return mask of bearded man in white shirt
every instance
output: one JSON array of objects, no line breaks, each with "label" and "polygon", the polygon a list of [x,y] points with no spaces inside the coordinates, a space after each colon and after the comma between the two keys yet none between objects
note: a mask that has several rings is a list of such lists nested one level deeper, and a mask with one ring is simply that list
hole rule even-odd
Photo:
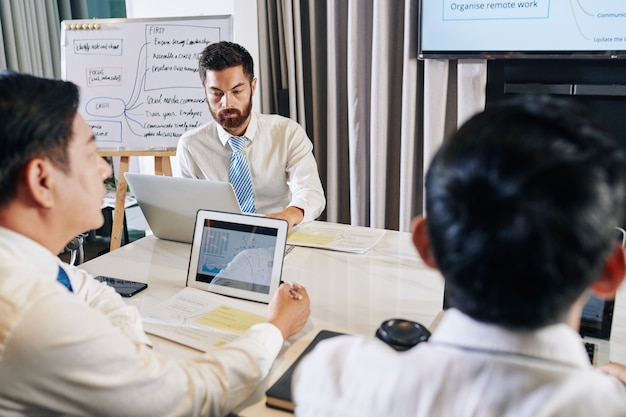
[{"label": "bearded man in white shirt", "polygon": [[564,416],[626,416],[625,367],[612,363],[598,370],[592,366],[577,330],[582,310],[590,290],[603,297],[613,297],[624,277],[625,261],[621,243],[615,241],[615,227],[623,223],[626,165],[623,147],[614,141],[580,109],[571,104],[546,98],[528,98],[492,107],[471,119],[444,143],[430,165],[426,181],[426,216],[414,221],[413,241],[425,263],[440,270],[446,282],[447,302],[451,305],[428,341],[401,353],[374,338],[341,336],[319,344],[296,369],[294,395],[297,416],[429,416]]},{"label": "bearded man in white shirt", "polygon": [[56,256],[71,239],[84,231],[100,227],[103,222],[101,207],[105,191],[104,181],[111,173],[110,167],[98,154],[94,136],[88,124],[77,111],[79,99],[78,88],[74,83],[5,71],[0,73],[0,416],[23,416],[224,416],[247,398],[267,374],[286,338],[302,329],[309,315],[310,305],[305,288],[297,287],[303,299],[295,300],[289,296],[290,285],[283,284],[269,305],[267,322],[255,325],[235,341],[210,352],[183,359],[166,357],[152,349],[136,308],[126,304],[112,288],[96,280],[86,272],[64,263]]},{"label": "bearded man in white shirt", "polygon": [[[235,43],[224,41],[207,45],[199,60],[199,71],[210,112],[214,120],[184,134],[179,140],[177,152],[183,177],[229,182],[233,184],[244,212],[253,212],[287,220],[290,228],[300,223],[316,219],[324,210],[326,202],[315,159],[312,152],[313,146],[304,129],[293,120],[277,115],[265,115],[252,111],[252,98],[255,92],[257,80],[254,76],[253,60],[246,49]],[[247,161],[254,197],[253,207],[243,202],[231,173],[231,158],[234,152],[229,142],[231,137],[244,138],[243,153]]]}]

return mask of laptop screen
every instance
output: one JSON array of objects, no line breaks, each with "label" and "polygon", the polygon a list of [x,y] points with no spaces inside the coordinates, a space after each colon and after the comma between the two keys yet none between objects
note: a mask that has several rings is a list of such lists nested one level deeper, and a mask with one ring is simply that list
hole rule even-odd
[{"label": "laptop screen", "polygon": [[580,335],[588,337],[593,337],[608,340],[610,337],[613,317],[614,305],[614,300],[607,300],[601,299],[591,293],[584,307],[581,319],[580,330]]}]

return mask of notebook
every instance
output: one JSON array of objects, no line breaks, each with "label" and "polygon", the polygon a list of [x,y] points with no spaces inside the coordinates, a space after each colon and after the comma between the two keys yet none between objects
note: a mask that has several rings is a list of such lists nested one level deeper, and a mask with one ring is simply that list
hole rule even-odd
[{"label": "notebook", "polygon": [[302,358],[312,350],[320,341],[345,334],[327,330],[321,330],[285,372],[266,392],[266,405],[269,407],[293,412],[295,408],[292,398],[292,393],[291,384],[293,375],[295,370]]},{"label": "notebook", "polygon": [[231,184],[227,182],[222,182],[145,174],[131,173],[126,172],[125,177],[153,234],[160,239],[191,243],[192,239],[196,213],[200,209],[207,209],[238,213],[242,213]]},{"label": "notebook", "polygon": [[248,214],[222,212],[210,210],[199,210],[196,217],[187,278],[187,286],[229,296],[260,302],[268,303],[280,284],[288,230],[288,222],[284,220]]}]

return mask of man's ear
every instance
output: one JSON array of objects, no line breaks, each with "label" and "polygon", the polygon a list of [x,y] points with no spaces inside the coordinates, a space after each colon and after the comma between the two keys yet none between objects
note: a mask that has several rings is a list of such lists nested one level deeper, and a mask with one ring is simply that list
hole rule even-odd
[{"label": "man's ear", "polygon": [[251,96],[254,96],[256,88],[257,83],[257,79],[258,78],[254,77],[251,82]]},{"label": "man's ear", "polygon": [[626,261],[624,255],[624,250],[620,244],[615,244],[613,250],[607,259],[603,270],[600,275],[592,285],[591,290],[597,295],[602,298],[609,299],[615,298],[616,293],[619,287],[624,280],[626,272]]},{"label": "man's ear", "polygon": [[35,203],[44,208],[51,208],[54,202],[54,198],[52,186],[54,182],[52,162],[45,158],[34,158],[25,165],[24,174],[25,185],[27,192]]},{"label": "man's ear", "polygon": [[413,242],[424,263],[429,267],[437,269],[437,265],[432,253],[427,231],[427,223],[426,218],[419,216],[413,220],[412,231],[412,236]]}]

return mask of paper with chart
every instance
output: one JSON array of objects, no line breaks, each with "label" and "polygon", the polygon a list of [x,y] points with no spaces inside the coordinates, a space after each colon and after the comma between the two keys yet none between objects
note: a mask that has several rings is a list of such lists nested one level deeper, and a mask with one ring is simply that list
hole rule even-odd
[{"label": "paper with chart", "polygon": [[234,340],[255,324],[266,321],[266,305],[257,303],[251,303],[193,288],[187,287],[170,298],[143,313],[144,328],[146,332],[180,343],[201,351],[207,351],[213,347],[220,346]]},{"label": "paper with chart", "polygon": [[297,246],[302,246],[326,249],[330,250],[363,254],[373,247],[381,240],[385,233],[385,230],[334,223],[329,223],[314,221],[297,227],[288,235],[287,244]]}]

